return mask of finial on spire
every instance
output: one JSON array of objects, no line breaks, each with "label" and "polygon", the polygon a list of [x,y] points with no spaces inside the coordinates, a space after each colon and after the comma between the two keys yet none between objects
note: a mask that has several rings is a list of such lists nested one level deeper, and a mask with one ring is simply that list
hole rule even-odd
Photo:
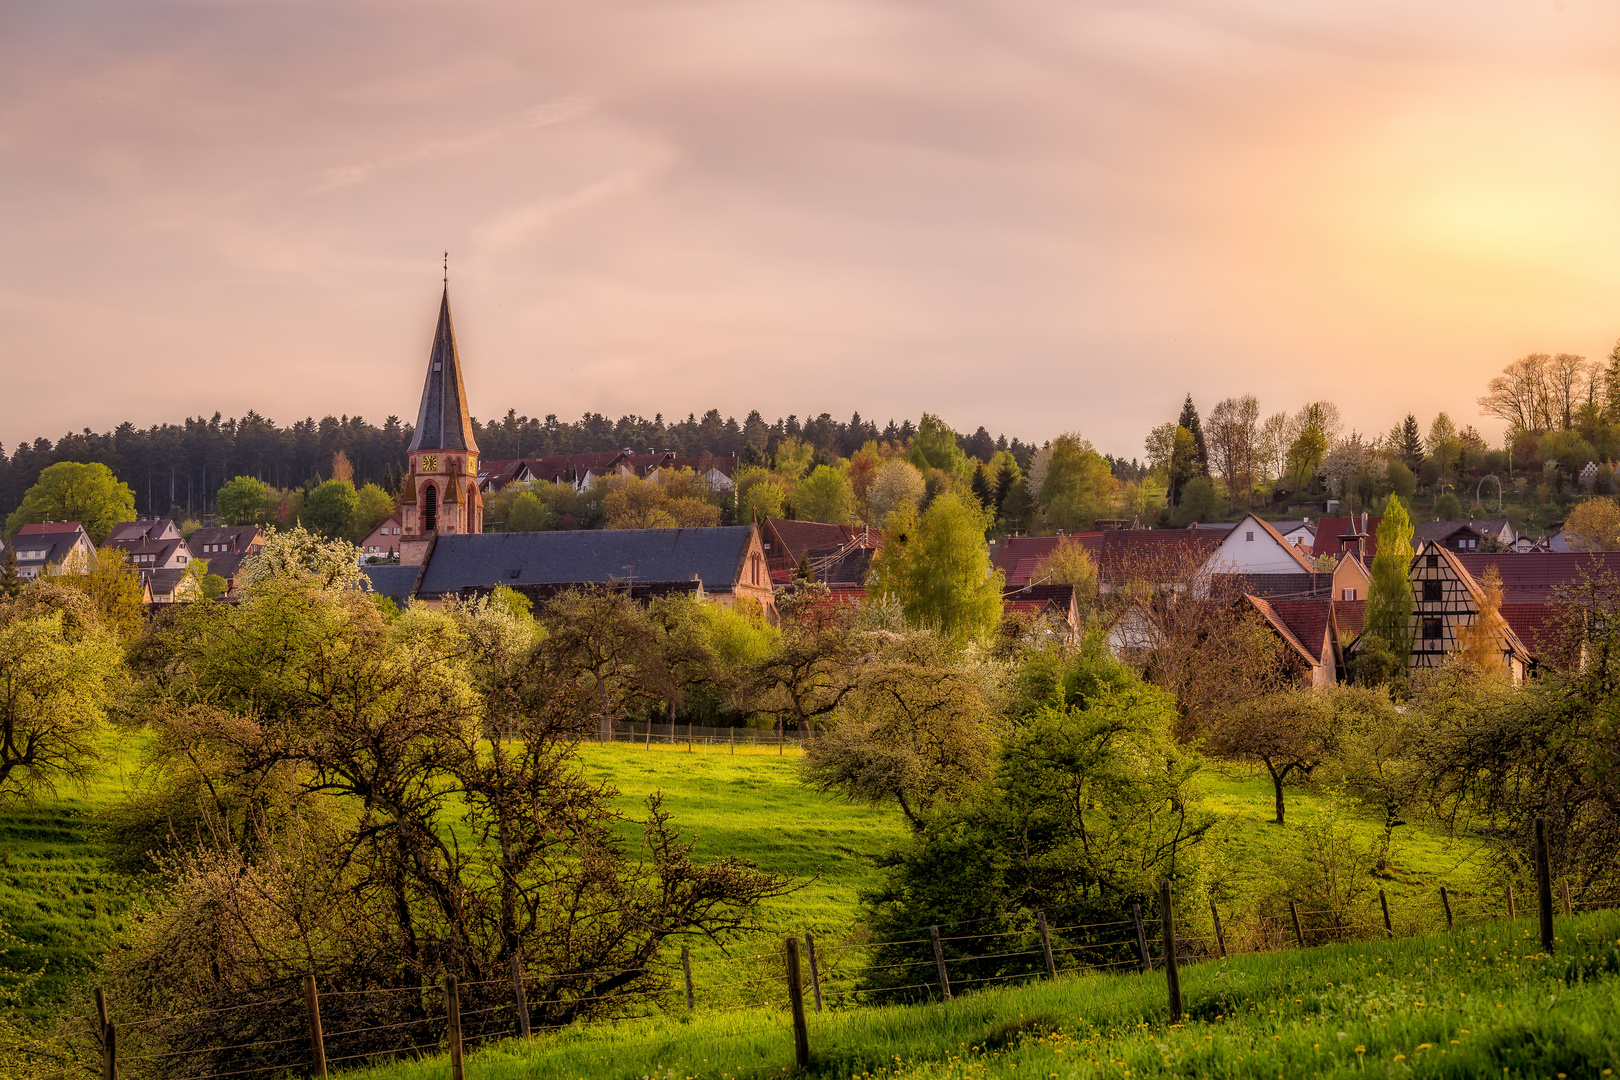
[{"label": "finial on spire", "polygon": [[444,251],[444,282],[447,286],[448,274],[448,252]]}]

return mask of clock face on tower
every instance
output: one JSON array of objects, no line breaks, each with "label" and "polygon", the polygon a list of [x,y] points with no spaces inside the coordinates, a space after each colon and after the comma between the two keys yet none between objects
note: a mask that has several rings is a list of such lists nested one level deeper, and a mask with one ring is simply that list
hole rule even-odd
[{"label": "clock face on tower", "polygon": [[426,455],[420,459],[420,469],[423,471],[436,471],[437,467],[437,459],[436,455]]}]

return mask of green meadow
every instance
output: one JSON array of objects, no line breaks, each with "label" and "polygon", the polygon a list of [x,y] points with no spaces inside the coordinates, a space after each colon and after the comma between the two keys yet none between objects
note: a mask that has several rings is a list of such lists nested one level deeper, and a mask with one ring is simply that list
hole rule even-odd
[{"label": "green meadow", "polygon": [[[693,943],[692,957],[698,1012],[688,1017],[678,994],[668,1015],[481,1050],[472,1076],[724,1076],[780,1070],[785,1060],[781,944],[785,936],[816,932],[831,1011],[814,1020],[819,1070],[831,1074],[902,1076],[1026,1070],[1078,1053],[1070,1043],[1110,1047],[1098,1070],[1117,1059],[1142,1072],[1157,1068],[1149,1060],[1198,1061],[1209,1048],[1162,1023],[1162,978],[1063,975],[1056,983],[974,993],[945,1007],[847,1009],[848,989],[859,970],[859,895],[880,880],[873,856],[906,837],[905,825],[895,810],[848,803],[799,784],[797,752],[769,747],[652,747],[621,744],[584,747],[583,764],[591,778],[616,786],[630,814],[656,790],[703,858],[735,854],[798,880],[800,889],[765,906],[758,933],[724,945]],[[97,829],[98,816],[126,797],[140,745],[129,740],[115,749],[106,768],[87,789],[0,811],[0,918],[19,942],[0,954],[0,976],[38,972],[25,1009],[33,1019],[87,1012],[99,962],[120,940],[153,884],[108,870]],[[1273,826],[1270,782],[1243,772],[1211,770],[1203,779],[1207,801],[1220,819],[1210,838],[1234,941],[1248,900],[1276,890],[1279,875],[1298,858],[1312,824],[1332,816],[1364,851],[1378,838],[1376,823],[1347,816],[1325,793],[1289,789],[1289,826]],[[1189,999],[1204,1035],[1226,1047],[1251,1036],[1255,1016],[1234,1027],[1243,1000],[1270,1001],[1285,983],[1301,1001],[1277,1014],[1317,1035],[1326,1008],[1351,1009],[1349,1002],[1308,988],[1324,960],[1303,964],[1291,952],[1242,957],[1189,968]],[[1479,873],[1474,848],[1421,826],[1400,828],[1392,871],[1368,887],[1386,889],[1402,935],[1442,926],[1436,887],[1468,891]],[[1404,941],[1376,946],[1344,946],[1313,953],[1349,970],[1375,956],[1415,964],[1439,946]],[[1357,1044],[1394,1046],[1400,1041],[1364,1016],[1345,1038]],[[1302,1068],[1301,1036],[1268,1027],[1294,1069]],[[443,1074],[442,1061],[375,1073],[392,1079]],[[1225,994],[1228,1008],[1217,1022],[1204,1003],[1209,994]],[[1519,978],[1542,978],[1548,970],[1525,961]],[[1580,982],[1571,1001],[1602,992]],[[1392,968],[1361,978],[1386,978],[1398,978]],[[1189,933],[1202,912],[1190,903]]]},{"label": "green meadow", "polygon": [[[1186,1013],[1181,1023],[1169,1023],[1163,974],[1075,975],[965,995],[949,1002],[811,1014],[807,1022],[812,1075],[860,1080],[959,1080],[1000,1076],[1050,1080],[1159,1077],[1480,1077],[1601,1078],[1620,1065],[1620,913],[1604,912],[1561,921],[1553,955],[1542,955],[1532,921],[1499,922],[1432,936],[1247,955],[1190,965],[1180,972]],[[506,1040],[468,1054],[468,1080],[651,1080],[727,1080],[793,1073],[793,1040],[786,1010],[761,1006],[741,1010],[684,1014]],[[346,1073],[358,1080],[437,1080],[448,1073],[442,1056]]]}]

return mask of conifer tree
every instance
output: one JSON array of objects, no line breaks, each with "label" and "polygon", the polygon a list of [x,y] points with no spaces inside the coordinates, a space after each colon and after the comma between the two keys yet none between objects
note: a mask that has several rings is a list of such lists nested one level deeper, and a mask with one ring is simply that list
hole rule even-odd
[{"label": "conifer tree", "polygon": [[1186,397],[1178,422],[1179,426],[1186,429],[1192,436],[1194,444],[1198,475],[1209,476],[1208,454],[1199,416],[1190,393]]},{"label": "conifer tree", "polygon": [[19,594],[22,586],[22,581],[18,572],[15,550],[11,545],[6,545],[3,564],[0,564],[0,595],[13,598]]},{"label": "conifer tree", "polygon": [[1373,561],[1365,618],[1365,633],[1381,640],[1404,666],[1411,652],[1413,597],[1409,577],[1413,554],[1413,525],[1398,497],[1391,496],[1378,529],[1376,551]]},{"label": "conifer tree", "polygon": [[1403,422],[1397,452],[1409,469],[1416,470],[1423,457],[1424,445],[1418,422],[1414,414],[1409,413]]}]

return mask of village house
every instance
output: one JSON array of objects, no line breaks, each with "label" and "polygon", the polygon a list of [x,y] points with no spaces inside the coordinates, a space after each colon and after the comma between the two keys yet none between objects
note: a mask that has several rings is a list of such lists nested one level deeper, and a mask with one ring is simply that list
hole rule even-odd
[{"label": "village house", "polygon": [[142,572],[162,570],[184,570],[192,561],[192,550],[173,521],[165,518],[130,521],[115,525],[106,540],[104,546],[117,549],[125,553],[133,567]]},{"label": "village house", "polygon": [[239,526],[206,526],[198,528],[189,540],[189,545],[195,558],[202,559],[206,564],[208,573],[225,579],[228,592],[236,591],[241,585],[240,575],[242,567],[248,558],[262,550],[265,544],[264,534],[256,525]]},{"label": "village house", "polygon": [[373,558],[397,559],[402,531],[402,515],[397,510],[375,528],[362,540],[360,547],[364,555]]},{"label": "village house", "polygon": [[761,541],[771,579],[777,585],[787,584],[801,565],[808,565],[813,580],[840,586],[863,586],[873,556],[883,545],[883,532],[875,528],[766,517],[760,524]]},{"label": "village house", "polygon": [[19,577],[32,579],[48,574],[69,573],[86,574],[95,566],[96,550],[82,524],[75,522],[53,522],[23,525],[10,543],[9,548],[15,555]]}]

